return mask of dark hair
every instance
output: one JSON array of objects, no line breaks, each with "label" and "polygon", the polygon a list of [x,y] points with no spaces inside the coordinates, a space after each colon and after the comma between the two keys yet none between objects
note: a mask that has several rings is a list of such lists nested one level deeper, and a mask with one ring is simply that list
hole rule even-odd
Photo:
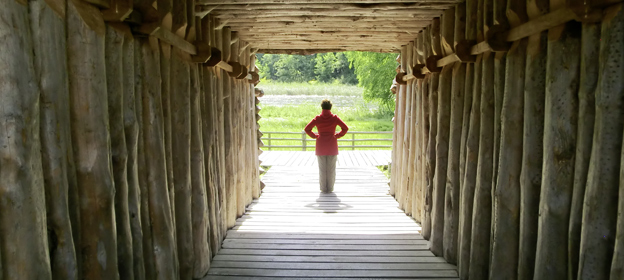
[{"label": "dark hair", "polygon": [[332,106],[332,102],[330,100],[326,99],[324,99],[323,101],[322,99],[321,105],[322,109],[327,110],[331,110]]}]

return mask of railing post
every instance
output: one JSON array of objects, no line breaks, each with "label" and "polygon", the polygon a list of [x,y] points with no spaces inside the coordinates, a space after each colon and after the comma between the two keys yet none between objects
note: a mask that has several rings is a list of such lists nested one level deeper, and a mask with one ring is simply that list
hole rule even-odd
[{"label": "railing post", "polygon": [[352,135],[352,150],[355,150],[355,133],[350,134]]},{"label": "railing post", "polygon": [[302,150],[305,151],[306,151],[306,135],[305,131],[302,131]]},{"label": "railing post", "polygon": [[268,133],[268,150],[271,151],[271,133]]}]

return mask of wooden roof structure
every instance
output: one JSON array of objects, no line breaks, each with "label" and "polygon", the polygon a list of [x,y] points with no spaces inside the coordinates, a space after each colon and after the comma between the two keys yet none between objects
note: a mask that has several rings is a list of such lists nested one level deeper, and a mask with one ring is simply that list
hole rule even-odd
[{"label": "wooden roof structure", "polygon": [[230,26],[232,31],[237,32],[240,39],[247,42],[260,53],[308,54],[324,52],[352,51],[399,52],[401,46],[414,39],[419,32],[430,23],[433,18],[441,16],[444,10],[452,7],[463,0],[300,0],[196,0],[196,15],[202,17],[209,14],[219,20],[223,26]]}]

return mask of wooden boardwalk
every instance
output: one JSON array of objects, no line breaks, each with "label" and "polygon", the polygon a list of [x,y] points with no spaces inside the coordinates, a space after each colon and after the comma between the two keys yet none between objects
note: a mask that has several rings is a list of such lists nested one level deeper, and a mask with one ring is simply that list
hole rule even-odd
[{"label": "wooden boardwalk", "polygon": [[[262,162],[262,166],[309,166],[307,167],[317,166],[317,159],[314,151],[264,151],[259,158]],[[363,151],[357,150],[355,151],[340,151],[337,160],[337,166],[375,166],[388,165],[391,160],[391,150],[369,150]]]},{"label": "wooden boardwalk", "polygon": [[443,258],[435,257],[428,249],[428,243],[420,234],[421,227],[398,208],[398,203],[388,193],[388,179],[374,166],[338,167],[334,194],[320,194],[318,183],[318,169],[298,166],[272,166],[263,179],[266,185],[260,199],[256,200],[249,206],[245,215],[237,220],[236,226],[229,231],[221,249],[215,257],[206,280],[219,279],[404,279],[457,279],[456,267],[445,262]]}]

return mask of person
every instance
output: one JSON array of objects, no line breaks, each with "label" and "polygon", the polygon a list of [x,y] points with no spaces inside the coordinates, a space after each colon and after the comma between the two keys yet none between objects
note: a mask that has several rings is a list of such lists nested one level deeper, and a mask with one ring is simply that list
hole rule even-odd
[{"label": "person", "polygon": [[[341,138],[347,133],[348,129],[347,125],[336,115],[331,113],[332,104],[330,100],[324,99],[321,103],[322,113],[311,120],[304,130],[310,137],[316,139],[316,155],[318,159],[319,172],[320,190],[324,193],[329,193],[333,191],[335,179],[336,165],[338,150],[337,139]],[[336,133],[336,126],[340,126],[342,131]],[[316,125],[318,133],[311,132]]]}]

